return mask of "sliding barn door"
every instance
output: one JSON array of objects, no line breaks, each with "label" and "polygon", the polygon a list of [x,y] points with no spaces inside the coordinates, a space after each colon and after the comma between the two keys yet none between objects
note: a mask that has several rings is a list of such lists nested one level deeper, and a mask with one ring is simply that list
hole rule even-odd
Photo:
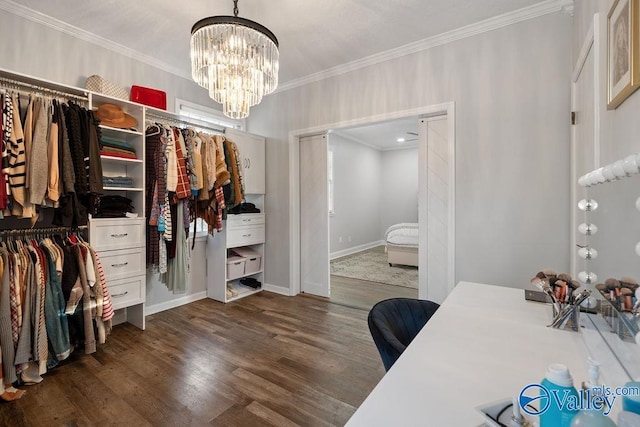
[{"label": "sliding barn door", "polygon": [[325,297],[329,297],[329,282],[330,278],[329,257],[328,177],[327,157],[328,147],[327,134],[300,138],[300,244],[301,258],[300,262],[301,286],[302,292]]}]

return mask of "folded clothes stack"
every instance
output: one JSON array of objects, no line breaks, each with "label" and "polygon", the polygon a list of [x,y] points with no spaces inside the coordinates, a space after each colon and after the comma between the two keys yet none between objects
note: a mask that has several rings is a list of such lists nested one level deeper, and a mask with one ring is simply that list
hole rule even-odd
[{"label": "folded clothes stack", "polygon": [[90,210],[93,217],[98,218],[116,218],[125,217],[128,212],[134,212],[134,208],[131,204],[131,200],[125,197],[117,195],[92,195]]},{"label": "folded clothes stack", "polygon": [[234,214],[253,213],[261,213],[260,209],[255,206],[255,204],[247,202],[244,202],[228,210],[229,215],[230,214]]},{"label": "folded clothes stack", "polygon": [[108,156],[115,157],[131,159],[137,159],[135,148],[129,143],[125,141],[120,141],[102,137],[100,141],[100,154],[104,156]]},{"label": "folded clothes stack", "polygon": [[131,177],[123,176],[114,176],[116,177],[103,176],[103,186],[106,187],[130,188],[134,187],[133,186],[133,182]]}]

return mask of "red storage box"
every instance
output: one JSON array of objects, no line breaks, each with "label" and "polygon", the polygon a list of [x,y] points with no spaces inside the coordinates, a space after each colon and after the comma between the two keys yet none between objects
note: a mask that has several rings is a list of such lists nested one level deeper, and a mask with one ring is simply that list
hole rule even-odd
[{"label": "red storage box", "polygon": [[166,110],[166,92],[154,89],[133,85],[131,88],[130,99],[131,101],[153,107],[164,110]]}]

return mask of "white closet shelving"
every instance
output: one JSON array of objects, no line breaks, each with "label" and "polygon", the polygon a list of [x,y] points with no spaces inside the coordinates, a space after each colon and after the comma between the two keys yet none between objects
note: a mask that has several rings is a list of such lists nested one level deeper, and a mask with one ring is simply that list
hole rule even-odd
[{"label": "white closet shelving", "polygon": [[[117,105],[138,121],[135,128],[127,130],[100,125],[102,137],[131,144],[135,149],[138,158],[132,159],[100,155],[104,176],[122,176],[131,178],[131,187],[104,186],[104,193],[121,195],[131,199],[137,218],[89,218],[89,239],[103,261],[106,278],[117,314],[115,323],[126,321],[145,329],[146,272],[145,235],[146,224],[145,213],[145,151],[144,131],[147,118],[166,119],[167,124],[175,121],[198,128],[213,128],[205,122],[189,119],[165,111],[90,91],[0,69],[0,77],[86,99],[87,107],[95,111],[101,105],[108,103]],[[229,214],[223,226],[223,232],[208,236],[207,247],[207,296],[225,303],[262,291],[264,282],[265,228],[266,216],[264,212],[265,184],[265,138],[233,129],[226,129],[226,136],[238,145],[245,186],[245,200],[260,209],[260,213]],[[235,249],[241,252],[245,267],[250,266],[235,278],[229,275],[228,261]],[[255,289],[241,285],[238,280],[249,276],[260,282],[261,286]]]},{"label": "white closet shelving", "polygon": [[89,218],[89,240],[101,259],[108,287],[116,314],[113,322],[127,321],[144,330],[145,325],[144,303],[146,296],[144,192],[145,173],[144,166],[144,106],[142,105],[92,92],[84,89],[65,85],[5,70],[0,70],[0,78],[16,81],[26,88],[33,87],[35,92],[42,91],[44,96],[79,97],[78,101],[87,108],[95,110],[102,104],[109,103],[117,105],[137,120],[137,129],[123,129],[100,126],[103,137],[130,143],[136,149],[137,159],[125,159],[105,156],[101,156],[101,160],[104,176],[125,176],[132,178],[132,186],[127,188],[117,187],[104,187],[104,194],[118,194],[131,199],[138,218]]},{"label": "white closet shelving", "polygon": [[103,187],[104,195],[119,195],[130,199],[137,218],[89,218],[89,237],[101,260],[115,310],[120,310],[117,314],[115,323],[122,321],[128,321],[141,329],[145,329],[146,272],[145,213],[145,184],[144,137],[145,107],[139,104],[95,93],[89,92],[90,108],[95,111],[103,104],[113,104],[119,106],[125,113],[134,117],[138,123],[132,128],[117,128],[100,125],[103,138],[129,143],[135,150],[137,159],[132,159],[101,155],[101,160],[104,177],[124,177],[131,178],[131,187]]},{"label": "white closet shelving", "polygon": [[[229,214],[223,228],[223,232],[208,237],[207,248],[207,293],[208,297],[226,303],[263,291],[264,283],[265,228],[266,218],[264,211],[265,183],[265,138],[236,130],[228,129],[225,135],[238,146],[245,188],[245,200],[260,209],[260,213]],[[255,289],[239,282],[243,278],[253,278],[262,284]],[[240,259],[234,257],[234,253],[239,253]]]}]

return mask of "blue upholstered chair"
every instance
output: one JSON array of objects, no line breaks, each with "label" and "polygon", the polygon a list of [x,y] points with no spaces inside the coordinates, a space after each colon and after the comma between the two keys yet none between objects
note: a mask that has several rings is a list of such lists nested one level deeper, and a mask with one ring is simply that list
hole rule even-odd
[{"label": "blue upholstered chair", "polygon": [[378,302],[371,309],[368,316],[368,323],[371,334],[382,359],[387,372],[439,307],[437,303],[431,301],[408,298],[393,298]]}]

